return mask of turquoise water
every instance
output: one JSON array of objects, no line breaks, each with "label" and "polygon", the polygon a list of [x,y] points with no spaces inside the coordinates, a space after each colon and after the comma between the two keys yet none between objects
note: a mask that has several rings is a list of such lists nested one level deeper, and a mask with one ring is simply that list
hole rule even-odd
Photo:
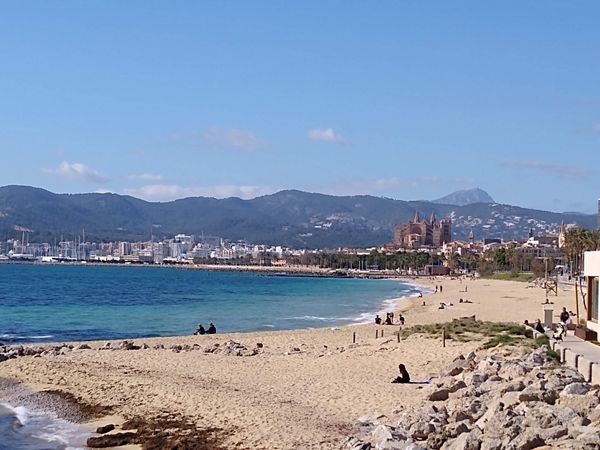
[{"label": "turquoise water", "polygon": [[259,274],[228,272],[214,272],[168,268],[23,264],[0,264],[0,342],[9,343],[97,340],[182,335],[192,334],[199,322],[206,326],[213,321],[219,332],[238,331],[260,331],[334,326],[371,321],[374,314],[390,305],[385,303],[391,299],[416,294],[417,288],[396,281],[353,279],[270,276]]},{"label": "turquoise water", "polygon": [[[275,330],[343,325],[353,323],[371,322],[375,313],[390,308],[392,299],[417,294],[417,288],[396,281],[270,276],[246,273],[197,271],[169,268],[90,266],[26,264],[0,264],[0,342],[8,344],[81,340],[102,340],[191,334],[200,321],[206,327],[212,320],[220,332]],[[89,432],[78,425],[58,419],[54,415],[19,406],[0,403],[0,450],[61,450],[83,448]]]}]

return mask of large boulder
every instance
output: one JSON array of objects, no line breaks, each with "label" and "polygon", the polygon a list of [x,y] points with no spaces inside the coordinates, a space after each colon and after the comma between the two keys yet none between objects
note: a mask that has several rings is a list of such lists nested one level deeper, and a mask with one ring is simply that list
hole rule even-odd
[{"label": "large boulder", "polygon": [[482,439],[482,433],[476,428],[468,433],[464,433],[460,434],[457,438],[449,440],[441,447],[441,450],[480,450]]},{"label": "large boulder", "polygon": [[429,395],[428,399],[431,401],[444,401],[448,399],[451,390],[444,388],[435,391]]}]

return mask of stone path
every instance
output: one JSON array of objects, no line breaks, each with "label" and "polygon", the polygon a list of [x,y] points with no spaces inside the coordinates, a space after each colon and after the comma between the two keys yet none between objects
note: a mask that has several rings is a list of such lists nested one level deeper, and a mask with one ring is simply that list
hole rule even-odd
[{"label": "stone path", "polygon": [[561,361],[567,365],[578,370],[589,382],[596,384],[600,384],[600,346],[575,337],[570,330],[564,338],[562,342],[553,342],[552,346],[554,350],[560,353]]}]

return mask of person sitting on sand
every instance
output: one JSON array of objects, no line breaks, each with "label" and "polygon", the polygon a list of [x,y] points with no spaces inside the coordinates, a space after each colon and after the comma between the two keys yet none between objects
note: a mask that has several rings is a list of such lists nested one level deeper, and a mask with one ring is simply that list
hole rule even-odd
[{"label": "person sitting on sand", "polygon": [[405,323],[405,319],[402,314],[399,314],[399,321],[401,325],[404,325]]},{"label": "person sitting on sand", "polygon": [[525,318],[524,324],[525,326],[530,327],[531,327],[531,326],[528,320],[526,319]]},{"label": "person sitting on sand", "polygon": [[379,324],[377,325],[381,324],[381,319],[379,315],[376,315],[375,320],[375,324]]},{"label": "person sitting on sand", "polygon": [[541,333],[545,333],[545,330],[542,324],[540,319],[537,319],[534,329],[539,332]]},{"label": "person sitting on sand", "polygon": [[215,325],[211,322],[207,331],[205,332],[208,334],[216,334],[216,329]]},{"label": "person sitting on sand", "polygon": [[410,383],[410,376],[404,365],[405,364],[399,364],[398,368],[399,368],[400,375],[393,380],[392,383]]},{"label": "person sitting on sand", "polygon": [[202,335],[206,334],[206,330],[204,328],[202,324],[198,324],[198,328],[197,329],[194,333],[194,335]]},{"label": "person sitting on sand", "polygon": [[421,291],[419,291],[418,298],[422,298],[423,296]]}]

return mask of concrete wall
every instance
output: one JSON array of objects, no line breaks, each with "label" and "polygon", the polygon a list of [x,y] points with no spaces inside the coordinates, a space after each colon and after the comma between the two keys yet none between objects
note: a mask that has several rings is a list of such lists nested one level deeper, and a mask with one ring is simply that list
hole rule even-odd
[{"label": "concrete wall", "polygon": [[584,272],[585,276],[600,276],[600,251],[590,251],[584,253]]}]

